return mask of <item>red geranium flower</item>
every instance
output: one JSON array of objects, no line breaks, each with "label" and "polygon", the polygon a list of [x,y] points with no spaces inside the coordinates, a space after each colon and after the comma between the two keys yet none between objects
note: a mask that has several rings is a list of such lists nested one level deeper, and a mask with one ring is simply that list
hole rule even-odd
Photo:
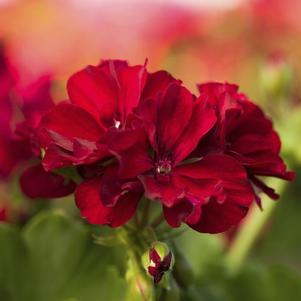
[{"label": "red geranium flower", "polygon": [[28,158],[28,154],[21,145],[17,142],[13,140],[13,134],[12,123],[13,119],[14,105],[12,99],[12,93],[16,83],[16,77],[15,72],[10,63],[5,53],[4,48],[0,44],[0,178],[3,180],[7,180],[13,170],[19,163]]},{"label": "red geranium flower", "polygon": [[[171,82],[180,83],[163,70],[152,74],[147,74],[144,66],[129,67],[124,61],[105,61],[97,67],[89,67],[71,77],[68,83],[70,97],[77,105],[62,103],[45,115],[40,126],[42,140],[50,139],[45,151],[49,158],[44,159],[44,166],[48,168],[73,164],[82,165],[80,171],[84,178],[88,178],[78,187],[75,196],[77,205],[81,211],[81,215],[94,224],[108,224],[114,227],[125,223],[135,212],[139,201],[143,194],[143,187],[138,179],[134,177],[125,179],[119,177],[116,162],[105,168],[101,165],[101,160],[109,156],[114,157],[108,146],[109,143],[122,139],[119,133],[124,133],[129,138],[137,139],[136,133],[131,127],[135,120],[132,110],[144,99],[154,97],[168,86]],[[130,147],[135,141],[128,140],[122,147]],[[143,140],[146,136],[144,130],[138,130],[139,134]],[[66,123],[71,126],[66,128]],[[86,176],[92,172],[92,176]],[[93,88],[91,92],[91,84]]]},{"label": "red geranium flower", "polygon": [[[199,154],[207,153],[223,153],[232,156],[244,166],[250,180],[255,186],[274,199],[279,198],[274,190],[261,181],[257,176],[269,176],[276,177],[287,180],[292,180],[294,176],[294,172],[288,172],[284,163],[279,154],[281,145],[279,137],[273,128],[272,122],[264,114],[260,108],[249,100],[246,95],[238,92],[238,86],[230,84],[215,83],[213,82],[199,85],[200,97],[211,104],[216,110],[218,117],[218,121],[211,134],[200,145]],[[260,203],[258,196],[254,193],[257,200]]]},{"label": "red geranium flower", "polygon": [[42,117],[38,130],[39,143],[46,150],[42,166],[47,170],[73,165],[77,166],[83,180],[76,189],[75,199],[82,216],[93,224],[105,224],[115,227],[122,225],[132,217],[143,194],[152,201],[157,201],[162,204],[165,219],[173,227],[178,227],[183,222],[198,231],[213,233],[221,232],[238,223],[246,214],[256,195],[249,181],[260,187],[264,185],[255,175],[272,175],[288,179],[292,176],[286,172],[285,166],[279,156],[280,143],[277,134],[273,131],[271,122],[265,118],[260,109],[249,101],[244,95],[237,93],[237,87],[232,85],[208,84],[200,87],[201,95],[197,98],[165,71],[161,71],[149,74],[144,66],[129,66],[125,61],[104,61],[97,67],[90,66],[72,76],[68,82],[68,91],[71,102],[64,102],[54,107]]},{"label": "red geranium flower", "polygon": [[200,99],[195,100],[193,95],[186,89],[178,84],[173,83],[154,98],[146,98],[135,111],[137,120],[132,121],[135,130],[128,130],[118,133],[110,144],[110,148],[116,155],[120,163],[119,177],[128,179],[137,177],[143,184],[146,197],[153,200],[158,200],[163,203],[165,217],[169,224],[174,227],[179,226],[181,222],[185,222],[196,230],[206,232],[220,232],[235,224],[247,213],[247,209],[253,199],[252,191],[248,183],[246,173],[237,161],[226,155],[217,155],[200,158],[189,156],[201,140],[210,130],[214,126],[216,119],[215,113],[205,102]]},{"label": "red geranium flower", "polygon": [[[27,148],[31,158],[40,158],[41,154],[41,150],[39,142],[37,138],[37,130],[42,116],[51,108],[55,106],[50,93],[51,85],[51,76],[43,76],[35,82],[23,89],[19,91],[22,102],[21,109],[24,116],[25,120],[17,125],[15,130],[17,136],[15,140],[22,144],[24,148]],[[76,186],[74,182],[62,176],[55,173],[45,171],[39,162],[37,165],[29,167],[21,174],[20,183],[22,190],[29,198],[55,198],[65,196],[73,192]]]},{"label": "red geranium flower", "polygon": [[40,140],[45,150],[45,156],[43,160],[43,165],[47,171],[64,166],[95,162],[109,155],[104,139],[106,131],[117,129],[124,129],[127,125],[127,119],[133,108],[139,103],[142,91],[144,87],[146,79],[146,73],[145,66],[130,66],[124,61],[103,61],[99,66],[89,66],[73,75],[68,82],[68,92],[71,104],[67,102],[62,103],[55,107],[44,117],[40,126]]}]

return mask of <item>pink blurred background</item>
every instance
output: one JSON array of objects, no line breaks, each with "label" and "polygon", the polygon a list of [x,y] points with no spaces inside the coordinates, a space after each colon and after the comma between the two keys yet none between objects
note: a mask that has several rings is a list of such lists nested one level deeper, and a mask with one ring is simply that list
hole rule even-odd
[{"label": "pink blurred background", "polygon": [[[207,80],[236,81],[256,96],[256,75],[260,67],[266,62],[267,58],[275,53],[282,53],[287,60],[293,61],[296,69],[300,68],[301,55],[300,42],[301,20],[296,13],[301,11],[301,2],[297,0],[287,2],[280,0],[253,0],[245,1],[223,0],[157,1],[45,0],[36,1],[32,0],[0,0],[0,35],[4,40],[10,56],[18,67],[22,81],[26,82],[45,73],[50,73],[64,84],[69,74],[88,64],[95,64],[102,58],[118,58],[127,59],[133,64],[143,63],[148,57],[150,69],[165,68],[182,78],[187,85],[194,89],[194,83]],[[63,89],[58,93],[59,97],[64,97]]]}]

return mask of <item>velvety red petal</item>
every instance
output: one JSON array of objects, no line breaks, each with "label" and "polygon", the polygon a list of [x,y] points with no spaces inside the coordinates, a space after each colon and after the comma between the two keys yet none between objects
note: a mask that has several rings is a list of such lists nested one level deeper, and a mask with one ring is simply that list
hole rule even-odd
[{"label": "velvety red petal", "polygon": [[238,90],[238,86],[234,84],[224,83],[212,82],[208,82],[206,83],[198,84],[197,86],[200,93],[213,94],[217,96],[221,94],[226,92],[232,94],[232,93],[236,93]]},{"label": "velvety red petal", "polygon": [[248,206],[253,200],[253,193],[245,171],[239,162],[229,156],[223,155],[209,155],[199,161],[194,163],[178,166],[174,172],[182,176],[196,180],[215,180],[214,190],[210,193],[221,193],[222,188],[222,194],[226,196],[226,198],[231,200],[236,203],[241,205]]},{"label": "velvety red petal", "polygon": [[118,102],[120,119],[123,124],[126,120],[127,115],[131,113],[132,111],[139,103],[143,88],[144,88],[147,76],[146,70],[144,66],[135,66],[122,69],[116,79],[118,81],[119,91],[119,97]]},{"label": "velvety red petal", "polygon": [[37,165],[29,168],[23,172],[20,178],[20,183],[22,190],[24,194],[31,198],[57,198],[65,196],[71,194],[75,190],[76,184],[72,181],[67,179],[62,176],[50,172],[46,172],[41,165]]},{"label": "velvety red petal", "polygon": [[19,92],[22,96],[23,105],[22,106],[22,111],[26,119],[34,120],[38,118],[39,119],[41,115],[49,110],[54,105],[51,94],[51,86],[52,82],[51,80],[51,76],[47,75],[41,77],[36,81],[27,86]]},{"label": "velvety red petal", "polygon": [[136,120],[137,126],[135,127],[139,127],[143,126],[143,127],[147,133],[148,138],[151,146],[155,151],[158,151],[157,138],[156,139],[157,116],[158,110],[157,106],[158,104],[156,100],[148,98],[141,101],[139,105],[135,110],[135,113],[140,117],[137,122]]},{"label": "velvety red petal", "polygon": [[4,136],[0,135],[0,179],[6,179],[10,176],[16,166],[17,166],[21,163],[31,158],[32,154],[29,146],[27,142],[15,140],[10,136]]},{"label": "velvety red petal", "polygon": [[192,94],[185,88],[178,85],[174,84],[170,85],[165,94],[160,100],[158,104],[157,119],[156,130],[157,132],[159,153],[163,153],[172,150],[178,140],[182,134],[184,130],[190,121],[192,115],[194,102]]},{"label": "velvety red petal", "polygon": [[151,199],[160,200],[165,206],[170,207],[177,203],[180,199],[184,197],[184,190],[182,187],[178,187],[175,182],[172,175],[166,177],[165,181],[164,179],[158,180],[154,176],[150,175],[140,175],[138,177],[144,186],[145,192],[146,197]]},{"label": "velvety red petal", "polygon": [[213,200],[207,204],[202,207],[202,214],[200,219],[198,223],[194,224],[189,224],[190,227],[197,231],[207,233],[220,233],[228,230],[232,226],[236,225],[244,218],[248,211],[248,207],[244,207],[232,202],[226,202],[221,204]]},{"label": "velvety red petal", "polygon": [[120,163],[119,172],[120,177],[125,178],[132,178],[149,170],[153,167],[152,161],[148,153],[148,142],[147,137],[145,131],[141,128],[137,128],[139,129],[129,130],[117,131],[110,133],[111,136],[108,143],[110,151],[116,156]]},{"label": "velvety red petal", "polygon": [[188,124],[185,128],[182,134],[178,140],[177,139],[176,145],[174,149],[174,155],[176,163],[180,162],[184,159],[195,149],[198,144],[200,140],[214,125],[216,121],[216,116],[214,110],[208,107],[208,105],[200,100],[199,100],[194,103],[192,115]]},{"label": "velvety red petal", "polygon": [[113,126],[115,120],[125,122],[126,115],[138,104],[146,79],[146,71],[144,66],[128,66],[126,62],[110,60],[102,63],[98,66],[89,66],[75,74],[70,78],[67,85],[69,96],[72,102],[85,109],[106,127]]},{"label": "velvety red petal", "polygon": [[174,206],[170,207],[166,207],[166,206],[163,207],[163,211],[165,219],[171,227],[178,227],[182,224],[181,223],[185,221],[187,217],[188,216],[192,213],[193,209],[193,205],[188,201],[187,200],[183,200]]},{"label": "velvety red petal", "polygon": [[275,191],[274,189],[269,187],[263,182],[257,178],[253,176],[250,177],[250,178],[253,184],[263,192],[269,196],[271,198],[275,200],[279,198],[279,196]]},{"label": "velvety red petal", "polygon": [[103,136],[103,130],[97,123],[90,114],[77,106],[66,103],[61,103],[48,112],[42,119],[39,128],[38,135],[41,146],[45,149],[46,155],[43,163],[46,169],[51,169],[55,166],[62,167],[61,164],[57,164],[56,160],[59,161],[63,161],[66,165],[74,163],[79,163],[92,156],[92,155],[97,158],[97,155],[102,156],[102,150],[100,151],[97,143]]},{"label": "velvety red petal", "polygon": [[[78,106],[66,103],[60,103],[42,117],[44,118],[41,121],[40,128],[44,128],[48,131],[57,133],[65,138],[70,140],[75,137],[80,139],[84,139],[90,141],[94,141],[98,139],[104,131],[97,123],[90,114]],[[61,145],[64,146],[64,140]]]},{"label": "velvety red petal", "polygon": [[102,178],[96,178],[87,180],[80,184],[76,190],[75,195],[76,206],[80,209],[81,216],[86,219],[89,223],[94,224],[109,225],[113,227],[117,227],[122,225],[132,218],[135,212],[142,194],[141,192],[132,192],[130,191],[120,196],[120,197],[113,207],[106,207],[100,193],[102,184]]},{"label": "velvety red petal", "polygon": [[77,105],[89,112],[97,121],[101,121],[104,126],[108,125],[112,125],[112,120],[115,116],[115,113],[117,109],[117,92],[114,81],[107,73],[102,70],[100,66],[88,66],[88,67],[76,73],[69,78],[67,86],[69,97],[72,103]]},{"label": "velvety red petal", "polygon": [[163,71],[159,71],[152,73],[148,74],[146,84],[143,91],[142,98],[143,99],[155,99],[157,98],[159,94],[164,94],[166,89],[172,84],[174,83],[179,84],[181,84],[181,81],[176,79],[170,74],[168,72],[161,70]]},{"label": "velvety red petal", "polygon": [[100,196],[102,201],[105,206],[110,207],[115,206],[118,201],[123,194],[128,191],[132,192],[138,192],[142,191],[142,188],[140,182],[134,179],[128,180],[121,179],[118,175],[118,166],[112,165],[106,169],[103,176],[101,181],[102,183],[100,192]]}]

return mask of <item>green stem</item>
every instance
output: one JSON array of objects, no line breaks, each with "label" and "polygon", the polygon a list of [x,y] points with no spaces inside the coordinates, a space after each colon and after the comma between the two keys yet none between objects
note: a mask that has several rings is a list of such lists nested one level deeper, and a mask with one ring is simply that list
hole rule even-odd
[{"label": "green stem", "polygon": [[141,263],[141,258],[143,250],[141,250],[136,241],[132,239],[133,233],[129,233],[125,228],[119,230],[120,239],[124,245],[127,251],[128,255],[128,268],[126,277],[130,287],[129,294],[126,300],[138,300],[136,296],[139,295],[139,300],[144,301],[153,301],[153,286],[151,280],[147,277],[146,273],[143,269]]},{"label": "green stem", "polygon": [[143,227],[147,226],[148,225],[149,215],[151,203],[152,202],[148,199],[144,199],[145,202],[144,207],[142,211],[140,223],[139,224]]},{"label": "green stem", "polygon": [[[262,199],[263,211],[260,211],[257,205],[254,204],[249,213],[249,214],[244,222],[241,226],[226,256],[226,265],[229,271],[233,273],[237,272],[248,255],[255,242],[273,211],[277,205],[277,201],[270,200],[268,196],[264,195],[263,194]],[[275,187],[277,192],[280,194],[285,190],[286,182],[275,179],[270,179],[269,184],[273,187]]]}]

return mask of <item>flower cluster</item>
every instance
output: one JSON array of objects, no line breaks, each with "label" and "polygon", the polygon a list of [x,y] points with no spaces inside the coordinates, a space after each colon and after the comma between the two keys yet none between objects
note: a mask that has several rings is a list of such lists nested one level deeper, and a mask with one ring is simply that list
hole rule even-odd
[{"label": "flower cluster", "polygon": [[165,71],[149,73],[145,65],[129,66],[127,62],[119,60],[106,60],[95,66],[90,66],[72,75],[67,84],[69,99],[53,106],[41,118],[35,130],[35,138],[43,152],[42,167],[49,172],[72,166],[76,167],[82,179],[75,190],[75,200],[83,218],[92,224],[108,225],[115,227],[122,225],[132,218],[143,196],[148,199],[162,204],[164,218],[170,226],[177,227],[184,223],[199,232],[217,233],[225,231],[230,227],[237,224],[246,214],[250,205],[255,201],[260,205],[259,190],[274,198],[278,195],[262,181],[261,176],[271,176],[289,180],[293,179],[293,172],[286,172],[286,167],[279,155],[280,147],[280,140],[271,123],[258,106],[253,103],[232,84],[210,83],[198,85],[199,95],[194,95],[178,80]]},{"label": "flower cluster", "polygon": [[0,47],[0,180],[7,181],[14,171],[23,169],[27,162],[34,162],[34,166],[29,167],[21,173],[20,184],[23,191],[26,195],[32,198],[48,198],[65,196],[73,192],[75,188],[75,183],[57,174],[46,172],[40,164],[40,151],[39,142],[37,139],[36,131],[39,125],[41,117],[54,105],[50,92],[51,82],[51,77],[47,75],[40,77],[36,81],[25,86],[19,84],[17,68],[13,67],[6,55],[3,48]]}]

